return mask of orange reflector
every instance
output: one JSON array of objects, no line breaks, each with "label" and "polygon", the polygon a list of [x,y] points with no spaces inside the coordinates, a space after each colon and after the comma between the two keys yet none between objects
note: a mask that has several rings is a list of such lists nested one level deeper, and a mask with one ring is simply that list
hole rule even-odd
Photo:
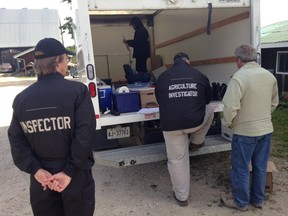
[{"label": "orange reflector", "polygon": [[96,93],[97,95],[96,91],[96,87],[95,83],[91,82],[89,84],[89,88],[90,96],[92,97],[96,97]]}]

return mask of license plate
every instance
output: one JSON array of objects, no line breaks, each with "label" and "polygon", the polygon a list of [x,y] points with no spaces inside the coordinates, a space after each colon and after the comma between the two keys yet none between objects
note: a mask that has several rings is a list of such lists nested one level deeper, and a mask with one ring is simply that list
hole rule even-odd
[{"label": "license plate", "polygon": [[115,127],[117,128],[113,128],[107,129],[107,139],[116,139],[121,138],[130,137],[130,127]]}]

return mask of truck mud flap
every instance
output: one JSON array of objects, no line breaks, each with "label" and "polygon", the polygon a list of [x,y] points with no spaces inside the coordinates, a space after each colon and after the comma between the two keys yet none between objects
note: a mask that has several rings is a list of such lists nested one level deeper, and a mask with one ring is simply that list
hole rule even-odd
[{"label": "truck mud flap", "polygon": [[[95,164],[113,167],[122,167],[148,163],[167,160],[165,142],[153,144],[136,146],[104,151],[98,152],[94,152]],[[196,151],[190,151],[190,156],[204,155],[207,154],[226,151],[231,151],[231,143],[223,138],[219,134],[214,136],[210,136],[205,139],[205,146]]]}]

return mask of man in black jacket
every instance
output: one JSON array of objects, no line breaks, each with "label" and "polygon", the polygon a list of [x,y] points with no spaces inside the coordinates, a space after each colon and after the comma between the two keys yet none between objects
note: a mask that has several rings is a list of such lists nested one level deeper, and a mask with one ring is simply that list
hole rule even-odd
[{"label": "man in black jacket", "polygon": [[144,26],[140,18],[138,17],[133,17],[130,22],[130,24],[133,28],[135,31],[133,40],[129,40],[123,39],[123,42],[128,45],[128,46],[133,47],[133,56],[136,60],[136,71],[141,72],[147,72],[147,60],[150,56],[150,46],[149,35],[147,30]]},{"label": "man in black jacket", "polygon": [[91,99],[87,88],[83,83],[65,80],[64,77],[67,71],[69,59],[68,55],[73,55],[70,51],[66,50],[60,42],[52,38],[46,38],[39,41],[34,50],[35,63],[34,68],[38,76],[38,80],[15,97],[13,104],[13,117],[8,132],[13,160],[16,166],[21,170],[30,174],[31,185],[30,186],[30,198],[33,214],[37,216],[77,216],[81,215],[92,216],[95,208],[95,185],[91,170],[94,163],[92,148],[93,134],[96,126],[95,115]]},{"label": "man in black jacket", "polygon": [[157,100],[159,104],[160,114],[160,120],[166,146],[168,161],[168,168],[172,183],[174,197],[180,206],[187,206],[189,193],[190,183],[189,143],[191,150],[197,150],[204,145],[204,140],[213,120],[214,114],[213,107],[209,104],[212,97],[211,87],[208,78],[202,73],[190,66],[189,56],[184,53],[178,53],[174,58],[174,65],[169,69],[160,75],[157,81],[155,91]]}]

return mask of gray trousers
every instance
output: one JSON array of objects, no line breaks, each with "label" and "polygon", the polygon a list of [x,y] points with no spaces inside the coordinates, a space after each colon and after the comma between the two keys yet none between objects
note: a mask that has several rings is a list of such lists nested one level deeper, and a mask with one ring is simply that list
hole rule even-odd
[{"label": "gray trousers", "polygon": [[[175,193],[177,199],[184,201],[188,199],[190,187],[190,174],[189,151],[189,143],[200,144],[205,141],[205,137],[212,123],[214,116],[214,110],[212,105],[208,104],[206,107],[206,112],[203,123],[200,126],[183,130],[167,131],[163,131],[166,146],[168,161],[168,169],[171,179],[173,190]],[[189,138],[189,133],[190,135],[190,141]]]}]

